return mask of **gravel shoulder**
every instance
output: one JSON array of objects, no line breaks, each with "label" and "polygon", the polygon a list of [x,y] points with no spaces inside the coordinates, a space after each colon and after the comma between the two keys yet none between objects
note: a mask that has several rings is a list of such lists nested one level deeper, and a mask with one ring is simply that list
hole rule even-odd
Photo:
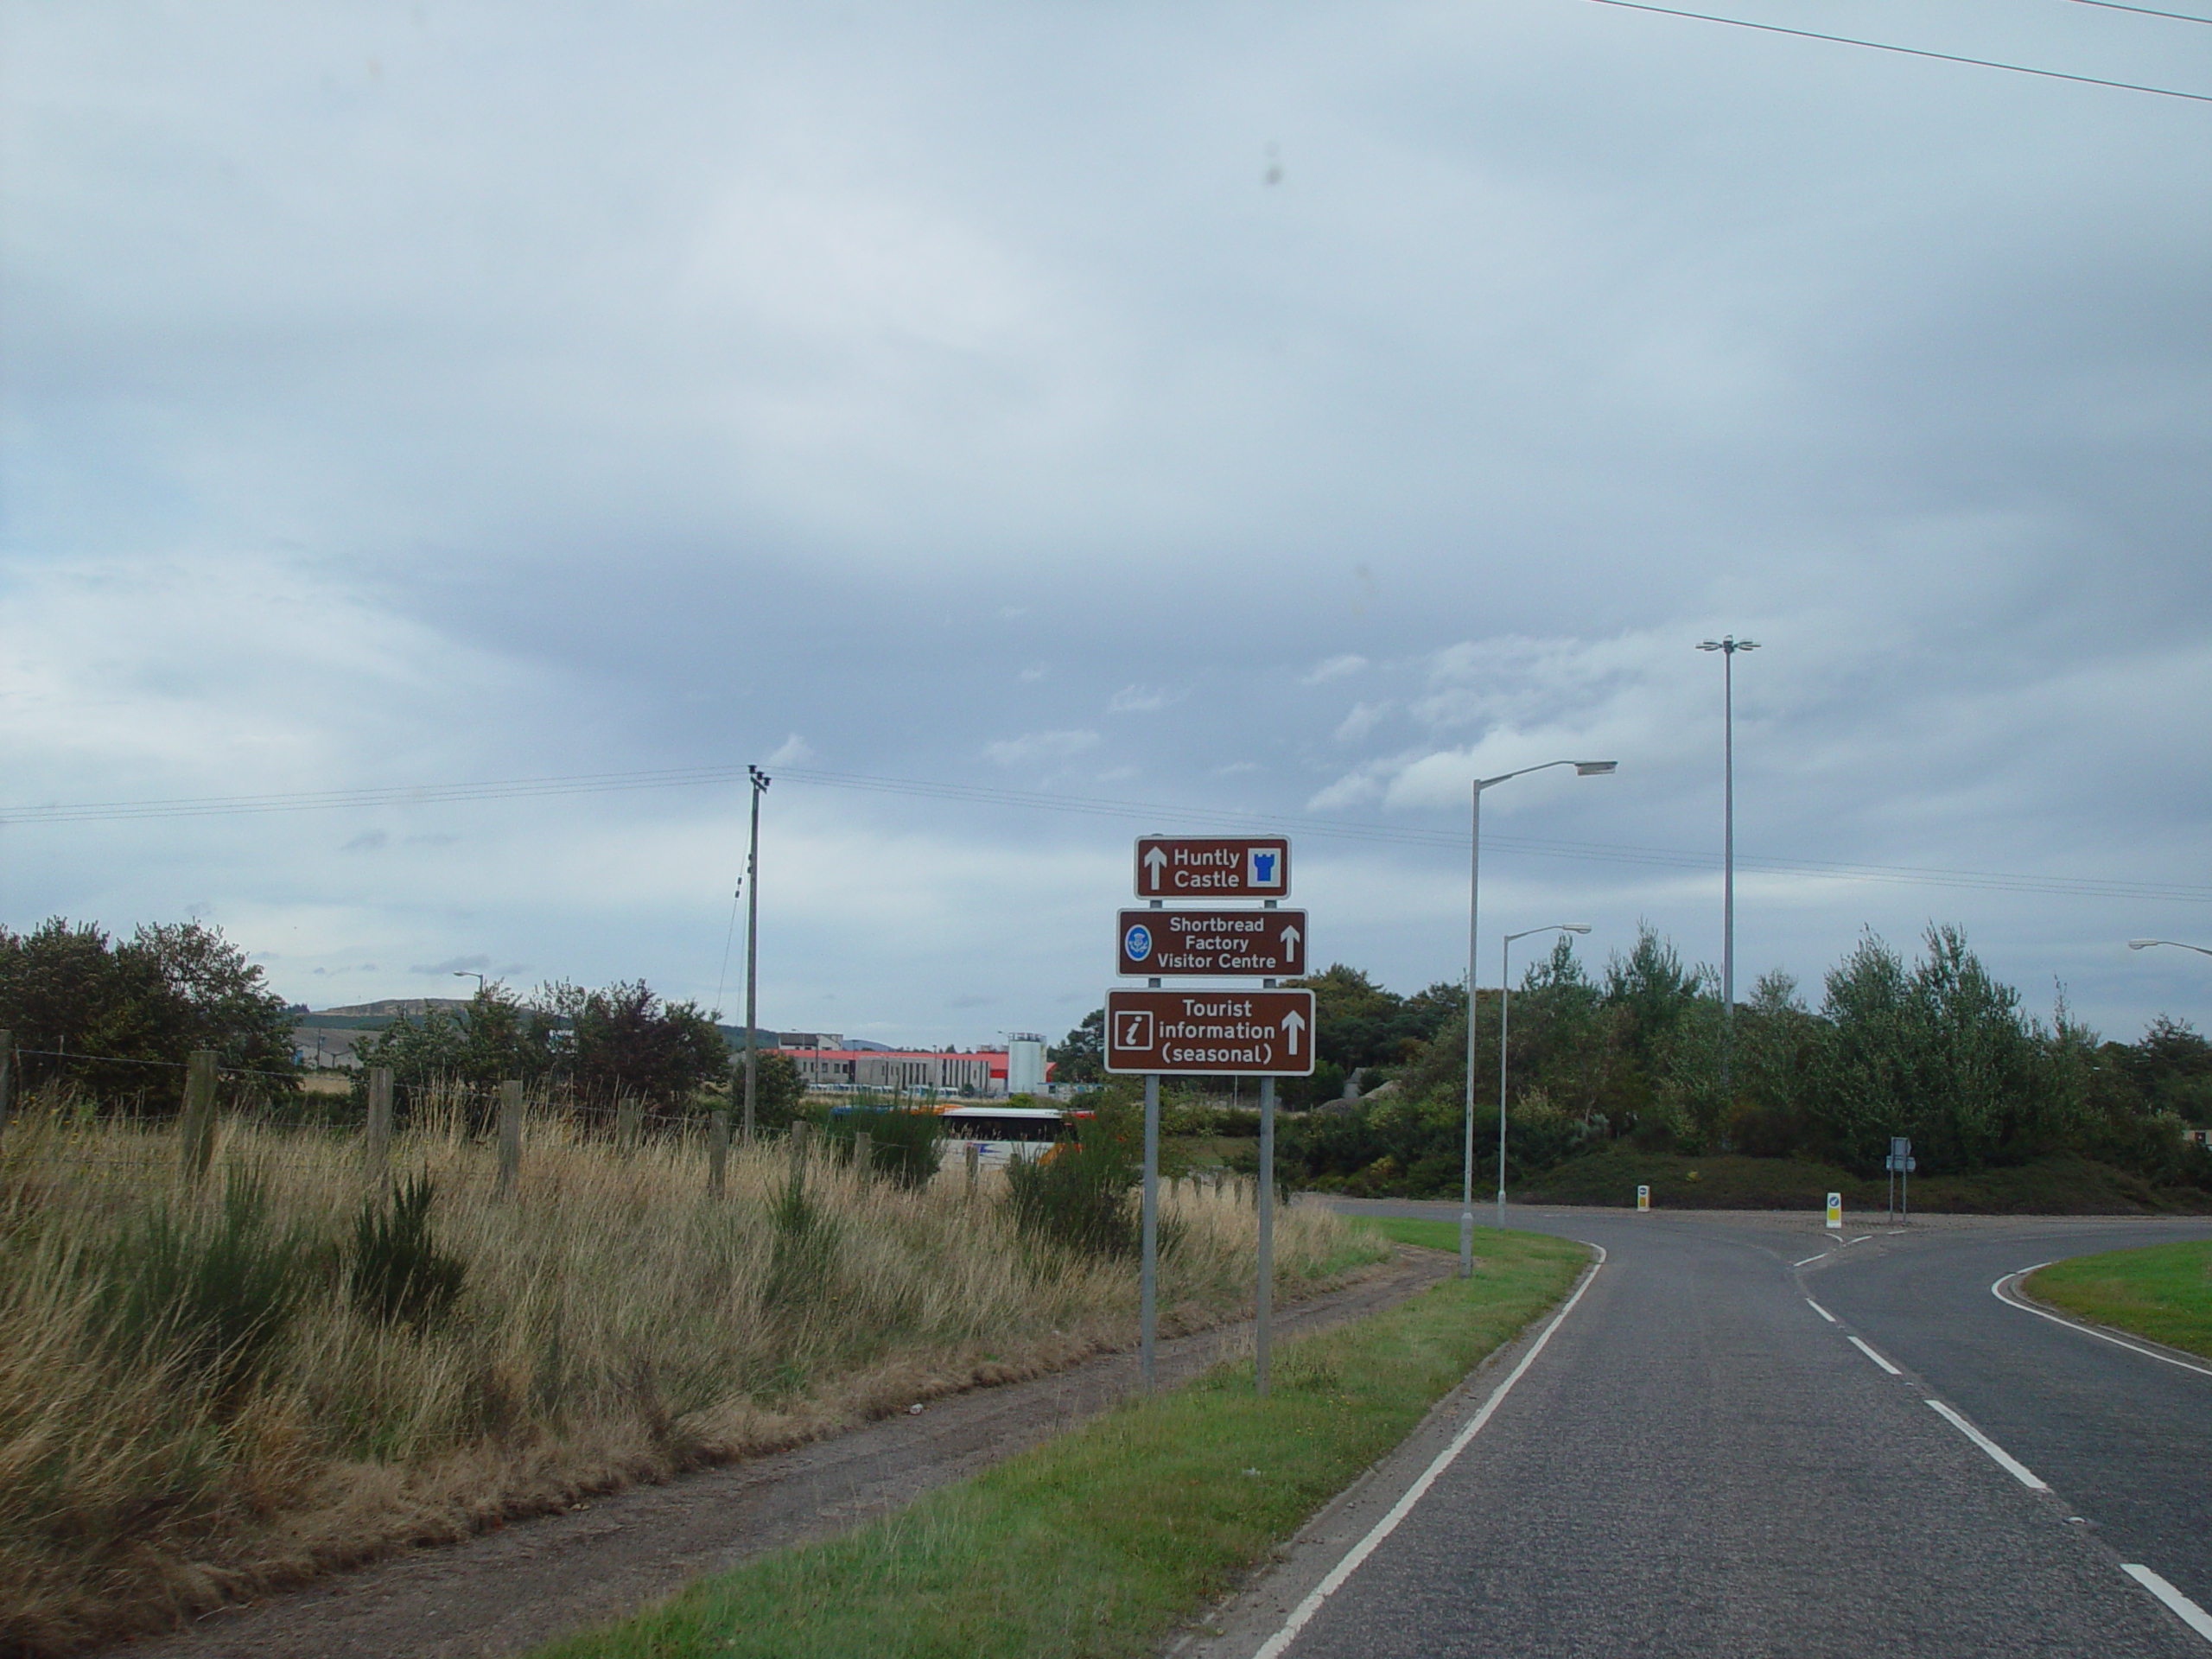
[{"label": "gravel shoulder", "polygon": [[[967,1392],[775,1455],[686,1475],[664,1484],[636,1488],[454,1545],[412,1552],[280,1597],[209,1615],[188,1630],[107,1650],[140,1659],[389,1659],[397,1654],[443,1659],[512,1655],[556,1636],[626,1614],[693,1579],[767,1551],[838,1533],[1043,1441],[1139,1391],[1137,1355],[1122,1351],[1031,1381]],[[1347,1285],[1277,1310],[1278,1334],[1326,1328],[1383,1308],[1448,1275],[1457,1265],[1448,1254],[1402,1249],[1394,1260]],[[1157,1369],[1163,1386],[1179,1382],[1251,1348],[1252,1323],[1244,1319],[1159,1344]]]}]

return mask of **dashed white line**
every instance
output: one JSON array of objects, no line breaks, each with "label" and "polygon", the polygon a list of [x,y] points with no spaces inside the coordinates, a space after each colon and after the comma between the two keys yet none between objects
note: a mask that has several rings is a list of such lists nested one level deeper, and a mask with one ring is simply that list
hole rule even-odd
[{"label": "dashed white line", "polygon": [[2196,1634],[2212,1643],[2212,1616],[2156,1572],[2143,1565],[2123,1563],[2122,1569],[2164,1605]]},{"label": "dashed white line", "polygon": [[2044,1262],[2004,1275],[1991,1287],[1993,1295],[2009,1306],[2034,1314],[2077,1332],[2200,1375],[2212,1376],[2212,1369],[2138,1344],[2081,1322],[2065,1318],[2007,1293],[2006,1287],[2050,1263]]},{"label": "dashed white line", "polygon": [[1812,1262],[1820,1260],[1831,1252],[1824,1251],[1813,1256],[1808,1257],[1792,1264],[1794,1268],[1801,1268]]},{"label": "dashed white line", "polygon": [[1903,1375],[1898,1369],[1856,1335],[1847,1335],[1847,1340],[1886,1373],[1893,1376]]},{"label": "dashed white line", "polygon": [[1438,1478],[1482,1429],[1585,1294],[1608,1257],[1602,1247],[1592,1244],[1599,1257],[1597,1264],[1509,1375],[1489,1396],[1484,1404],[1376,1524],[1297,1605],[1281,1628],[1258,1649],[1253,1659],[1279,1659],[1323,1605],[1408,1515]]},{"label": "dashed white line", "polygon": [[1960,1431],[2001,1467],[2030,1490],[2046,1492],[2050,1490],[2047,1484],[1954,1409],[1940,1401],[1930,1399],[1926,1403]]},{"label": "dashed white line", "polygon": [[1865,1242],[1873,1235],[1865,1235],[1846,1241],[1846,1247],[1861,1242]]},{"label": "dashed white line", "polygon": [[1815,1301],[1808,1297],[1804,1299],[1808,1305],[1826,1321],[1833,1325],[1839,1323],[1834,1316]]}]

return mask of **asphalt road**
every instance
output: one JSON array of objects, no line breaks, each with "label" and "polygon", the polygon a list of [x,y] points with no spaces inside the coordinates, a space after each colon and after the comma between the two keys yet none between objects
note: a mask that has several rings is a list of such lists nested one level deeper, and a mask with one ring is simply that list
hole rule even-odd
[{"label": "asphalt road", "polygon": [[[1502,1366],[1364,1488],[1321,1518],[1283,1569],[1230,1610],[1197,1653],[1306,1659],[1471,1655],[2165,1655],[2204,1659],[2212,1648],[2120,1567],[2139,1562],[2212,1608],[2212,1381],[1999,1304],[1989,1287],[2003,1273],[2065,1255],[2212,1232],[2207,1224],[2017,1223],[1824,1235],[1816,1220],[1515,1210],[1509,1223],[1601,1244],[1608,1260],[1478,1433],[1363,1559],[1363,1539],[1503,1377]],[[1930,1401],[1975,1427],[2050,1490],[2024,1485]],[[1359,1564],[1315,1606],[1310,1594],[1345,1559]],[[1410,1214],[1456,1214],[1456,1206],[1373,1205]],[[1281,1632],[1302,1601],[1309,1616],[1286,1646]]]}]

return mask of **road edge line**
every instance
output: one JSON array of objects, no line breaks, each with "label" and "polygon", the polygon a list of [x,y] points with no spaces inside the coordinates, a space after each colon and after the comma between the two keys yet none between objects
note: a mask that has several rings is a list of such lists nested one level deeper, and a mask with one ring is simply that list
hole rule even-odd
[{"label": "road edge line", "polygon": [[2146,1566],[2135,1563],[2121,1563],[2121,1570],[2147,1590],[2199,1637],[2212,1643],[2212,1616],[2167,1580]]},{"label": "road edge line", "polygon": [[2005,1287],[2054,1262],[2046,1262],[2003,1275],[1991,1286],[1991,1294],[2001,1302],[2018,1310],[2029,1313],[2077,1332],[2200,1375],[2212,1377],[2212,1367],[2191,1362],[2099,1327],[2092,1324],[2066,1317],[2035,1303],[2016,1290],[2009,1295]]},{"label": "road edge line", "polygon": [[1586,1245],[1598,1252],[1598,1260],[1510,1373],[1495,1389],[1475,1415],[1456,1434],[1388,1512],[1293,1610],[1282,1626],[1255,1651],[1252,1659],[1279,1659],[1322,1605],[1398,1526],[1487,1422],[1592,1284],[1609,1257],[1604,1247],[1592,1243]]},{"label": "road edge line", "polygon": [[2052,1489],[1954,1408],[1938,1400],[1929,1399],[1926,1403],[1948,1421],[2008,1473],[2030,1490],[2048,1493]]},{"label": "road edge line", "polygon": [[1847,1333],[1847,1339],[1884,1371],[1892,1376],[1900,1376],[1904,1374],[1899,1369],[1857,1336]]}]

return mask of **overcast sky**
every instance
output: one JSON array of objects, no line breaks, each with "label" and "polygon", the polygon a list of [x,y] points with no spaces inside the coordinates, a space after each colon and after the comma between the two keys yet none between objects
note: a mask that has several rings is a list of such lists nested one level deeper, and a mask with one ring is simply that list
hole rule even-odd
[{"label": "overcast sky", "polygon": [[[652,985],[740,1011],[743,937],[724,966],[745,831],[741,784],[469,800],[405,798],[410,787],[760,763],[784,773],[764,802],[761,1022],[936,1045],[1066,1028],[1101,1000],[1135,836],[1249,812],[1292,816],[1315,951],[1408,991],[1465,973],[1468,781],[1560,757],[1618,758],[1616,776],[1524,778],[1484,797],[1483,983],[1504,930],[1587,921],[1594,962],[1652,922],[1694,960],[1720,957],[1722,664],[1695,645],[1730,631],[1764,647],[1736,661],[1739,988],[1780,967],[1808,990],[1868,927],[1910,950],[1929,921],[1953,921],[2040,1013],[2063,982],[2080,1015],[2130,1040],[2159,1011],[2212,1025],[2212,960],[2123,944],[2143,934],[2212,944],[2211,105],[1560,0],[1354,5],[99,5],[12,0],[0,14],[0,922],[210,920],[256,955],[284,996],[316,1006],[468,989],[453,973]],[[1713,0],[1731,16],[2119,80],[2212,92],[2212,29],[2060,0]],[[26,806],[387,791],[340,810],[42,821]],[[1133,817],[811,783],[802,772],[1133,804]],[[1942,881],[1821,872],[1833,865],[1967,874]]]}]

